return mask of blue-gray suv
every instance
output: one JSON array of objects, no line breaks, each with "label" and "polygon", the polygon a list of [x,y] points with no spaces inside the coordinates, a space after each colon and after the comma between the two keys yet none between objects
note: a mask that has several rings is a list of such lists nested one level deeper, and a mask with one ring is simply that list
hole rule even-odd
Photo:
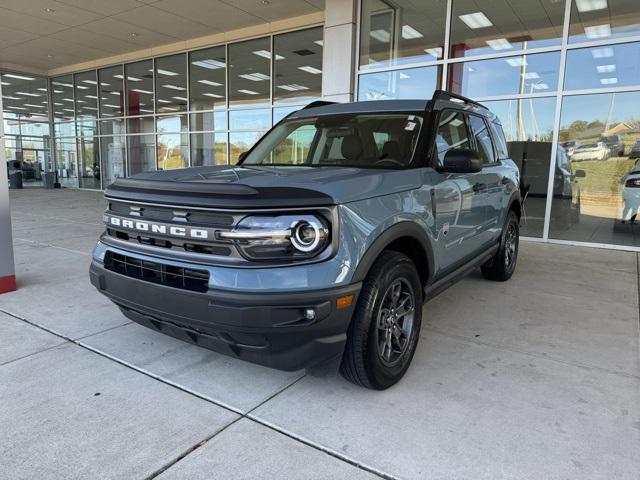
[{"label": "blue-gray suv", "polygon": [[437,91],[431,100],[392,100],[339,104],[317,101],[283,119],[242,156],[236,166],[211,166],[145,173],[116,181],[106,189],[105,230],[94,252],[89,275],[94,286],[112,300],[128,318],[155,330],[237,358],[284,370],[302,369],[333,358],[341,358],[341,373],[356,384],[383,390],[403,377],[416,350],[425,302],[477,267],[490,280],[505,281],[512,277],[517,261],[521,204],[519,171],[509,156],[500,120],[481,104],[444,91]]}]

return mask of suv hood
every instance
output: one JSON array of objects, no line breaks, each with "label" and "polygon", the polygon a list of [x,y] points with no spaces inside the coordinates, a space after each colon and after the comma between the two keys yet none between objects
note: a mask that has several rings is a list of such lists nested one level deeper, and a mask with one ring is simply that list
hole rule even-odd
[{"label": "suv hood", "polygon": [[420,178],[415,169],[400,170],[384,169],[364,169],[348,167],[310,167],[230,166],[201,167],[144,173],[128,178],[120,178],[106,188],[105,194],[107,198],[178,205],[226,208],[261,208],[317,206],[342,204],[412,189],[420,186]]}]

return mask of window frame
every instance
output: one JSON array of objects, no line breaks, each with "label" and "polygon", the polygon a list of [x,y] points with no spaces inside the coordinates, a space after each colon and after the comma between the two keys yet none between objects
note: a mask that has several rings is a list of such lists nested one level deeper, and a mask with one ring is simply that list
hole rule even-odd
[{"label": "window frame", "polygon": [[494,161],[493,162],[485,163],[483,161],[483,168],[492,166],[501,165],[496,146],[495,140],[493,137],[489,123],[487,119],[482,115],[476,113],[470,112],[466,112],[467,118],[469,123],[468,127],[472,135],[470,136],[473,138],[472,142],[474,146],[473,150],[477,153],[480,154],[478,143],[472,127],[470,118],[473,116],[479,118],[484,124],[492,146],[493,151]]}]

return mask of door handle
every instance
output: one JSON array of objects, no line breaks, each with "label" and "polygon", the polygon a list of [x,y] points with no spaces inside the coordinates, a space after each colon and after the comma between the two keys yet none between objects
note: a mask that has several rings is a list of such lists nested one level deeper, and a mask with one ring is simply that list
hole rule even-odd
[{"label": "door handle", "polygon": [[473,185],[473,191],[477,193],[487,189],[487,185],[483,183],[477,183]]}]

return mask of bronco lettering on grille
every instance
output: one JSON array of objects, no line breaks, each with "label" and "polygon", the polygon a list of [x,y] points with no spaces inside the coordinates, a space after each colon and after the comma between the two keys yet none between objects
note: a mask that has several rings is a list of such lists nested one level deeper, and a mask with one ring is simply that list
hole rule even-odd
[{"label": "bronco lettering on grille", "polygon": [[205,240],[209,238],[209,229],[202,229],[170,225],[144,221],[132,220],[122,218],[113,216],[105,216],[106,224],[117,227],[144,232],[161,234],[187,238],[191,238]]}]

